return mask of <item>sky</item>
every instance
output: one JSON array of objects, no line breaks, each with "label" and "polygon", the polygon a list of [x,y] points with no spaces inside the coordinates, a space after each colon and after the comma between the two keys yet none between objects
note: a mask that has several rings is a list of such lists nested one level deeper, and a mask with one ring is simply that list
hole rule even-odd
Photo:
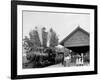
[{"label": "sky", "polygon": [[35,28],[37,26],[45,27],[47,31],[51,28],[53,28],[53,29],[57,34],[59,38],[59,42],[63,40],[67,35],[68,37],[68,33],[69,34],[75,29],[79,26],[88,32],[90,32],[90,14],[74,13],[66,13],[68,12],[64,13],[60,13],[50,12],[46,12],[30,11],[23,11],[23,37],[25,36],[29,36],[29,32]]}]

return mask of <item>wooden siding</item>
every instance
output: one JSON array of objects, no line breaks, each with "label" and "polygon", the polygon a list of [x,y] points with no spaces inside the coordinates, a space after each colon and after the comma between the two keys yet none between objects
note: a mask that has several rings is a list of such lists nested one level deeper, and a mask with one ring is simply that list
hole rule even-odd
[{"label": "wooden siding", "polygon": [[89,36],[84,33],[81,31],[76,31],[69,39],[68,38],[66,42],[65,40],[64,46],[67,47],[71,47],[74,46],[72,47],[77,46],[89,46]]},{"label": "wooden siding", "polygon": [[85,46],[89,46],[89,40],[90,42],[89,37],[89,33],[82,29],[82,28],[79,27],[77,28],[70,34],[60,43],[63,45],[65,46],[63,47],[72,47]]}]

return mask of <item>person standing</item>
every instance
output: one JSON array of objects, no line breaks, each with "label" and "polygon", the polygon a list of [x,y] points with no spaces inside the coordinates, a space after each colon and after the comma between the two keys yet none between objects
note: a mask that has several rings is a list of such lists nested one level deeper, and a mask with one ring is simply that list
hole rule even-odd
[{"label": "person standing", "polygon": [[69,53],[65,58],[64,56],[64,66],[68,66],[69,68],[71,59],[71,57]]}]

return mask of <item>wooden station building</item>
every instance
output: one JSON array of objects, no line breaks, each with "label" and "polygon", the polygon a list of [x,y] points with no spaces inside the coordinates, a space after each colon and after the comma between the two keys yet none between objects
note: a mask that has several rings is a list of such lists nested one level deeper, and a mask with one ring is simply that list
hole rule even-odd
[{"label": "wooden station building", "polygon": [[64,46],[64,47],[69,49],[73,51],[74,52],[78,53],[79,54],[83,53],[84,54],[88,52],[89,53],[90,42],[89,33],[80,27],[77,27],[74,31],[70,33],[67,37],[60,42],[60,44]]}]

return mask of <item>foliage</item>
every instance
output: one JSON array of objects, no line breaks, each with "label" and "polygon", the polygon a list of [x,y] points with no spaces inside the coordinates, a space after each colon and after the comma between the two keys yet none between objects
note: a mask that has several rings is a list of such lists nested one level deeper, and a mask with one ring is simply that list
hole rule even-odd
[{"label": "foliage", "polygon": [[47,35],[46,28],[44,26],[42,29],[42,33],[43,45],[41,46],[46,47],[47,47]]},{"label": "foliage", "polygon": [[50,31],[51,33],[50,46],[50,47],[54,47],[58,45],[58,36],[57,35],[51,27]]},{"label": "foliage", "polygon": [[[41,44],[39,37],[38,31],[35,29],[31,30],[29,33],[29,37],[25,36],[25,38],[23,40],[23,46],[26,52],[26,56],[27,60],[30,60],[28,61],[34,63],[34,65],[39,63],[39,59],[40,61],[42,56],[40,56],[40,59],[38,54],[40,53],[41,55],[41,52],[38,52],[37,49],[41,48],[42,46],[45,50],[47,46],[47,40],[48,32],[46,32],[46,28],[44,26],[42,29],[42,37],[43,41],[42,39],[43,43]],[[57,35],[53,29],[52,28],[50,29],[51,33],[50,43],[50,47],[54,47],[58,45],[58,39]],[[49,53],[52,54],[53,56],[53,53]]]},{"label": "foliage", "polygon": [[[41,46],[45,48],[46,46],[47,48],[47,38],[48,34],[45,30],[47,29],[44,27],[42,29],[42,36],[43,42],[42,46],[41,44],[37,30],[33,30],[29,32],[29,39],[26,35],[25,38],[22,40],[24,41],[24,45],[22,45],[26,48],[24,49],[35,50],[36,50],[37,47],[41,47]],[[50,47],[54,47],[58,45],[58,37],[54,30],[51,28],[50,30],[51,34],[50,43]]]}]

